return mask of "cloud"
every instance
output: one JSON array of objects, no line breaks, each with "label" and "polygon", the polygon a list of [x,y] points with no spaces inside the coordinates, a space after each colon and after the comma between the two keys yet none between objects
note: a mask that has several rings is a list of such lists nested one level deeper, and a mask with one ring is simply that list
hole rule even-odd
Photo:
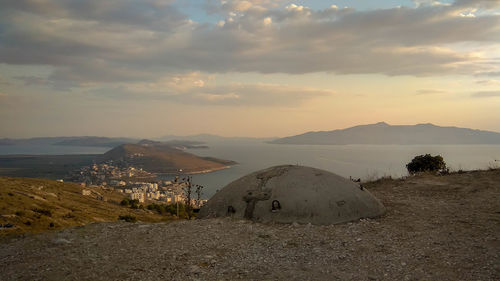
[{"label": "cloud", "polygon": [[500,91],[481,91],[472,94],[472,97],[479,98],[485,98],[500,97]]},{"label": "cloud", "polygon": [[24,82],[24,85],[28,86],[35,85],[41,85],[45,86],[46,85],[51,85],[52,83],[50,80],[43,78],[35,76],[16,76],[12,78],[14,78],[18,80],[20,80]]},{"label": "cloud", "polygon": [[108,87],[102,87],[91,90],[90,93],[94,95],[112,99],[166,100],[181,104],[210,105],[255,106],[276,106],[287,107],[299,105],[309,100],[323,96],[330,96],[336,93],[331,90],[278,84],[258,83],[254,84],[242,83],[232,83],[218,84],[214,76],[195,72],[182,74],[173,75],[151,83],[137,83]]},{"label": "cloud", "polygon": [[221,0],[206,0],[206,7],[209,13],[218,13],[225,14],[236,11],[239,12],[251,10],[265,10],[269,8],[276,8],[281,3],[286,0]]},{"label": "cloud", "polygon": [[500,85],[500,80],[491,79],[489,80],[482,80],[476,81],[477,84],[486,85]]},{"label": "cloud", "polygon": [[[500,15],[491,12],[495,1],[458,1],[450,5],[420,5],[416,8],[404,7],[380,10],[358,11],[349,8],[341,9],[334,6],[317,11],[297,4],[282,5],[281,1],[209,1],[207,7],[227,18],[217,23],[195,23],[171,4],[175,1],[136,1],[20,0],[16,1],[3,1],[0,13],[0,63],[53,66],[55,70],[48,78],[55,88],[65,89],[103,83],[127,83],[154,82],[173,73],[186,72],[220,73],[231,72],[246,72],[299,74],[319,72],[342,74],[373,74],[425,76],[459,74],[496,73],[495,64],[482,54],[455,46],[460,44],[473,42],[485,46],[500,46]],[[462,17],[471,14],[476,17]]]},{"label": "cloud", "polygon": [[417,7],[428,6],[448,6],[451,4],[434,0],[413,0],[413,1]]},{"label": "cloud", "polygon": [[417,90],[416,93],[418,95],[427,95],[442,94],[447,93],[447,91],[438,89],[419,89],[421,90]]},{"label": "cloud", "polygon": [[243,84],[233,83],[231,84],[218,85],[207,87],[199,91],[194,91],[174,96],[174,100],[181,103],[200,104],[225,105],[242,106],[270,106],[287,107],[299,105],[307,101],[318,97],[325,96],[334,95],[334,91],[328,90],[304,87],[296,87],[287,85],[275,84]]},{"label": "cloud", "polygon": [[484,72],[480,72],[476,73],[476,76],[482,76],[495,77],[499,77],[500,75],[500,71],[486,71]]},{"label": "cloud", "polygon": [[202,100],[205,100],[211,102],[218,102],[226,100],[235,100],[240,99],[240,96],[239,95],[235,93],[219,94],[213,94],[201,93],[196,96]]},{"label": "cloud", "polygon": [[0,86],[3,85],[10,85],[10,84],[9,82],[4,79],[6,78],[3,78],[0,74]]}]

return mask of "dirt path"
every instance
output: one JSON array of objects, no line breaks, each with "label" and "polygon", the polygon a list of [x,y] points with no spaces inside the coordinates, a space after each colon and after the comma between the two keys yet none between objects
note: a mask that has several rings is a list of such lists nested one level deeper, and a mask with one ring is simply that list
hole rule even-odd
[{"label": "dirt path", "polygon": [[166,224],[101,223],[61,231],[10,239],[0,243],[0,280],[233,280],[237,279],[250,280],[500,280],[500,170],[441,176],[422,176],[399,180],[382,180],[365,186],[386,205],[389,212],[382,218],[332,226],[293,225],[269,225],[226,219],[183,221]]}]

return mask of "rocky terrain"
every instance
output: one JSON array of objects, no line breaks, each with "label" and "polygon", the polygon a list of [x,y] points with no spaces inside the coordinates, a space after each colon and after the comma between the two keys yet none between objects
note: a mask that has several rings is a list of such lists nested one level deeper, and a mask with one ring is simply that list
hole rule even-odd
[{"label": "rocky terrain", "polygon": [[261,224],[243,220],[213,219],[152,224],[142,223],[97,223],[55,232],[6,238],[0,241],[1,280],[255,280],[500,280],[500,169],[488,171],[470,172],[443,176],[423,175],[398,180],[384,179],[364,185],[386,205],[387,213],[381,218],[336,225],[324,226],[289,224]]}]

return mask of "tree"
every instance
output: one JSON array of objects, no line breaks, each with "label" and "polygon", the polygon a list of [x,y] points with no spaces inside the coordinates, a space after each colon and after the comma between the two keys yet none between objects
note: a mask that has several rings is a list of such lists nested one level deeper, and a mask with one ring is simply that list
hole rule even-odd
[{"label": "tree", "polygon": [[196,190],[197,198],[196,200],[197,208],[200,208],[200,202],[202,191],[202,190],[204,187],[200,185],[196,185]]},{"label": "tree", "polygon": [[429,154],[420,155],[413,158],[411,162],[406,165],[407,169],[410,174],[414,174],[420,172],[433,172],[446,171],[447,169],[446,164],[443,159],[443,157],[439,155],[433,156]]},{"label": "tree", "polygon": [[[183,188],[185,193],[186,197],[185,209],[187,213],[188,219],[191,219],[191,212],[192,208],[191,203],[192,183],[192,177],[188,176],[187,179],[187,183],[185,187]],[[184,178],[183,179],[184,181]]]}]

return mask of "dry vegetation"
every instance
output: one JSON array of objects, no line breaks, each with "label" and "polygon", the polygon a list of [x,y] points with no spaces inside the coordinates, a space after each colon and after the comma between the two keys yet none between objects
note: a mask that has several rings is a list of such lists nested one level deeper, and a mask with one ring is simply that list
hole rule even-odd
[{"label": "dry vegetation", "polygon": [[[125,195],[121,193],[97,188],[85,188],[93,191],[91,196],[82,196],[82,187],[75,184],[42,179],[12,178],[0,177],[0,225],[12,225],[13,227],[1,228],[0,235],[27,233],[36,233],[51,230],[83,225],[94,222],[116,221],[120,215],[131,215],[141,221],[150,222],[157,222],[167,219],[147,210],[134,210],[118,205]],[[97,200],[97,193],[103,196],[105,200]]]}]

